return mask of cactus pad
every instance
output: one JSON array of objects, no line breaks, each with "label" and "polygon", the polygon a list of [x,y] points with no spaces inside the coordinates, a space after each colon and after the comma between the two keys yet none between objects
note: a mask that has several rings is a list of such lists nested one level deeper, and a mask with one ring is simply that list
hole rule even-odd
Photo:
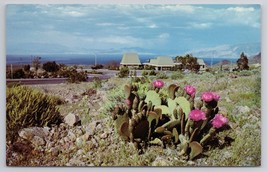
[{"label": "cactus pad", "polygon": [[179,105],[182,109],[185,114],[185,119],[187,119],[190,112],[191,111],[190,106],[190,102],[184,97],[178,97],[176,98],[175,99],[175,100]]},{"label": "cactus pad", "polygon": [[157,91],[151,90],[147,92],[145,102],[148,103],[149,103],[150,100],[152,103],[152,105],[157,106],[161,105],[161,99],[158,93],[155,92]]}]

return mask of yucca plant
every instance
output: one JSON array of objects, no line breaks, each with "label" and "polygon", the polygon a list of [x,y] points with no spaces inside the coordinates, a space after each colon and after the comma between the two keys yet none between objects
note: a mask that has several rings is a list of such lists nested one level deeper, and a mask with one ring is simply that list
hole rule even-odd
[{"label": "yucca plant", "polygon": [[58,98],[46,95],[34,89],[24,86],[19,86],[15,85],[7,88],[6,93],[6,134],[7,140],[14,142],[18,135],[18,131],[23,128],[37,126],[49,126],[52,124],[59,124],[62,120],[60,114],[56,106],[60,102]]}]

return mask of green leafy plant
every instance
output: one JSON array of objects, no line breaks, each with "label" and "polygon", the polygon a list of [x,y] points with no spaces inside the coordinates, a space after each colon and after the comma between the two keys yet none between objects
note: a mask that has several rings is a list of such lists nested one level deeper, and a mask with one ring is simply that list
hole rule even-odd
[{"label": "green leafy plant", "polygon": [[176,71],[178,72],[172,72],[171,79],[175,80],[179,79],[183,79],[184,78],[184,74],[182,72]]},{"label": "green leafy plant", "polygon": [[129,75],[129,68],[126,66],[122,66],[120,69],[119,73],[116,75],[120,78],[128,77]]},{"label": "green leafy plant", "polygon": [[6,97],[6,134],[7,140],[13,141],[17,138],[19,130],[26,127],[41,126],[49,126],[52,124],[59,124],[62,120],[58,110],[56,106],[60,101],[60,99],[46,95],[36,90],[29,88],[25,86],[14,85],[7,88]]},{"label": "green leafy plant", "polygon": [[169,77],[165,74],[167,73],[162,72],[158,72],[156,75],[156,78],[159,79],[167,79]]}]

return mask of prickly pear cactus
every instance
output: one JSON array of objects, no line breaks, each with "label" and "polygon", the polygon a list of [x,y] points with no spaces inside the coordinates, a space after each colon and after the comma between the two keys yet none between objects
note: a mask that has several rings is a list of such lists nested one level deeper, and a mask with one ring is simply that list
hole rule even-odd
[{"label": "prickly pear cactus", "polygon": [[190,102],[184,97],[176,97],[175,99],[176,103],[180,106],[185,114],[186,119],[187,119],[189,114],[191,110],[190,106]]},{"label": "prickly pear cactus", "polygon": [[[172,84],[167,87],[167,95],[159,94],[160,89],[165,89],[163,81],[155,81],[152,83],[156,83],[152,89],[146,92],[142,92],[139,90],[138,84],[129,84],[124,87],[126,100],[124,106],[114,108],[113,117],[115,121],[115,127],[119,135],[125,140],[134,142],[138,149],[142,149],[141,144],[143,141],[144,145],[159,145],[165,147],[170,144],[173,145],[177,145],[177,147],[180,151],[179,156],[188,156],[188,159],[192,160],[198,157],[203,151],[206,144],[212,138],[214,139],[217,133],[227,126],[228,120],[226,116],[227,112],[220,113],[218,102],[220,97],[217,93],[207,92],[202,93],[201,100],[196,102],[194,101],[196,89],[188,84],[183,90],[179,85]],[[143,94],[146,96],[139,96],[139,94]]]},{"label": "prickly pear cactus", "polygon": [[151,90],[147,92],[145,102],[147,103],[152,102],[152,105],[157,106],[161,105],[161,99],[159,95],[156,91],[152,90]]}]

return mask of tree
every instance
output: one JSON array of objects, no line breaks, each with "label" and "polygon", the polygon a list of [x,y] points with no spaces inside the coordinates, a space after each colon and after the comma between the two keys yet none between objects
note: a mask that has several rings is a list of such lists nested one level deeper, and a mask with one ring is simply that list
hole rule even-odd
[{"label": "tree", "polygon": [[28,64],[29,65],[24,65],[24,68],[23,69],[25,72],[29,72],[30,70],[30,65]]},{"label": "tree", "polygon": [[14,72],[13,77],[15,79],[25,78],[25,74],[23,70],[24,69],[18,69]]},{"label": "tree", "polygon": [[57,72],[59,69],[59,65],[54,61],[52,62],[50,61],[43,64],[43,69],[48,72]]},{"label": "tree", "polygon": [[36,72],[39,68],[41,63],[40,61],[41,57],[37,56],[35,57],[34,57],[32,61],[32,66],[35,68]]},{"label": "tree", "polygon": [[242,52],[239,59],[238,58],[237,63],[238,69],[236,70],[248,70],[249,68],[248,63],[248,59],[246,55],[245,56],[244,52]]},{"label": "tree", "polygon": [[192,54],[187,54],[184,56],[178,56],[175,58],[177,62],[180,62],[181,64],[181,68],[184,69],[188,69],[193,71],[197,71],[196,72],[200,69],[199,63],[198,65],[197,59],[195,56],[194,58]]},{"label": "tree", "polygon": [[122,66],[120,69],[119,73],[117,74],[119,78],[122,78],[130,76],[129,75],[129,68],[126,66]]}]

